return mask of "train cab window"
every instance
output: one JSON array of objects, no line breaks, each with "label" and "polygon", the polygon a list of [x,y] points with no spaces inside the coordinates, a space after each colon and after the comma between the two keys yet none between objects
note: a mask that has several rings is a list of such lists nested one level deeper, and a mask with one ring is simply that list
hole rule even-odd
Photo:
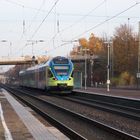
[{"label": "train cab window", "polygon": [[68,75],[68,71],[64,70],[55,70],[56,74],[59,76],[67,76]]},{"label": "train cab window", "polygon": [[54,66],[54,68],[56,75],[61,76],[67,76],[69,73],[69,66],[67,65],[64,66],[64,65],[60,66]]},{"label": "train cab window", "polygon": [[53,77],[53,76],[52,72],[48,69],[48,77]]}]

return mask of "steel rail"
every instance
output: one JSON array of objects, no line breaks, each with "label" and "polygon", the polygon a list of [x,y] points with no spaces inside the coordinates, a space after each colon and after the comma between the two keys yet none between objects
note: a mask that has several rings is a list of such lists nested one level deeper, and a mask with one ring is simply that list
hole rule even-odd
[{"label": "steel rail", "polygon": [[75,93],[75,99],[76,97],[80,98],[84,97],[83,98],[92,102],[92,101],[100,104],[105,105],[111,106],[117,108],[118,108],[129,111],[135,113],[139,114],[140,116],[140,100],[134,99],[124,98],[118,97],[114,96],[116,97],[109,95],[111,96],[104,95],[87,93],[86,91],[86,93],[82,92],[84,93],[78,92],[72,92]]},{"label": "steel rail", "polygon": [[[62,97],[65,98],[67,100],[78,103],[89,106],[105,111],[119,115],[123,116],[127,118],[133,119],[134,120],[138,120],[139,122],[140,118],[140,109],[139,109],[132,107],[128,107],[123,105],[119,105],[119,101],[118,104],[115,104],[107,102],[100,100],[94,100],[94,94],[92,99],[91,97],[89,98],[85,96],[86,97],[76,96],[72,96],[68,97],[70,96],[66,97],[68,96],[64,97],[66,96]],[[32,92],[32,89],[23,89],[29,92]],[[44,91],[41,91],[41,94],[44,94]],[[57,97],[56,94],[55,96]],[[59,95],[58,97],[60,97]]]},{"label": "steel rail", "polygon": [[86,91],[87,92],[79,91],[73,91],[73,94],[78,96],[90,99],[94,99],[99,101],[103,101],[107,103],[109,103],[127,106],[127,107],[134,108],[140,112],[140,99],[129,98],[117,96],[109,95],[107,95],[99,93],[90,92]]},{"label": "steel rail", "polygon": [[[45,102],[44,103],[56,108],[64,112],[65,112],[70,115],[75,116],[75,117],[80,119],[99,128],[100,128],[116,136],[118,136],[126,140],[130,140],[128,139],[135,140],[139,140],[139,138],[124,132],[115,128],[111,127],[110,126],[94,120],[89,118],[77,113],[61,107],[55,104],[42,99],[40,99],[36,97],[31,95],[27,95],[27,96],[31,96],[30,97],[35,99],[41,102]],[[28,103],[31,107],[32,106],[32,108],[36,109],[35,110],[40,112],[40,114],[42,114],[47,115],[41,112],[43,111],[41,111],[37,108],[34,106]],[[22,91],[19,91],[25,95],[26,93]],[[23,101],[26,102],[28,101]],[[11,93],[11,90],[10,91]]]},{"label": "steel rail", "polygon": [[73,102],[74,102],[85,105],[99,109],[105,111],[112,113],[114,113],[118,115],[125,116],[123,117],[130,118],[136,120],[138,120],[139,122],[140,118],[140,114],[136,112],[140,111],[132,108],[131,108],[119,105],[117,105],[109,103],[98,101],[92,99],[88,99],[79,97],[72,96],[70,97],[64,97],[62,98]]},{"label": "steel rail", "polygon": [[[27,101],[27,98],[24,99],[24,97],[22,97],[18,94],[14,93],[18,91],[19,91],[18,93],[22,91],[18,90],[17,90],[7,87],[4,86],[3,88],[4,88],[11,93],[20,100],[24,103],[31,107],[33,109],[39,114],[47,120],[52,124],[58,128],[71,139],[82,140],[87,140],[87,139],[73,130],[69,127],[57,120],[49,115],[45,112],[44,112],[39,108],[35,105]],[[38,98],[35,98],[33,95],[32,97],[38,100]],[[24,95],[26,94],[27,95],[25,92]]]}]

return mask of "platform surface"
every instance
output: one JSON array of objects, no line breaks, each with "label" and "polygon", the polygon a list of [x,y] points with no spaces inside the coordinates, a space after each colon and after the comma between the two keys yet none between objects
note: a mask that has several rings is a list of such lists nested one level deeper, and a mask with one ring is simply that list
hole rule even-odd
[{"label": "platform surface", "polygon": [[[68,138],[62,133],[59,130],[52,126],[49,126],[47,127],[36,118],[30,111],[30,109],[28,109],[21,104],[6,91],[7,90],[1,89],[0,92],[0,102],[1,108],[0,115],[1,113],[0,124],[0,140],[4,140],[7,136],[7,140],[48,140],[66,140],[70,139]],[[6,127],[4,127],[4,123],[2,122],[5,122]],[[2,116],[3,114],[3,118]]]}]

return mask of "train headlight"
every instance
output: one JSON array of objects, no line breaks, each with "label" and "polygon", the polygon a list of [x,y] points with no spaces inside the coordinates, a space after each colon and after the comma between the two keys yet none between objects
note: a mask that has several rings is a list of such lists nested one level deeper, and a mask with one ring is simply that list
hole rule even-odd
[{"label": "train headlight", "polygon": [[58,79],[54,77],[53,80],[57,80]]}]

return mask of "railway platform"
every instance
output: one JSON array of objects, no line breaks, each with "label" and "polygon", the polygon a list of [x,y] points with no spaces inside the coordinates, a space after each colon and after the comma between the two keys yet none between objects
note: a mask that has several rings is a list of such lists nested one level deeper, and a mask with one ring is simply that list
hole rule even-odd
[{"label": "railway platform", "polygon": [[140,88],[139,90],[137,89],[127,89],[115,88],[111,88],[110,91],[106,91],[108,90],[105,88],[101,88],[87,87],[86,89],[83,87],[84,88],[74,89],[74,91],[89,93],[96,94],[101,94],[109,96],[117,96],[125,98],[132,98],[140,100]]},{"label": "railway platform", "polygon": [[6,90],[2,89],[0,89],[0,140],[43,140],[66,140],[70,139],[68,138],[62,133],[59,130],[52,126],[48,123],[43,123],[43,118],[40,118],[39,120],[39,114],[38,116],[35,112],[19,102],[9,94]]}]

